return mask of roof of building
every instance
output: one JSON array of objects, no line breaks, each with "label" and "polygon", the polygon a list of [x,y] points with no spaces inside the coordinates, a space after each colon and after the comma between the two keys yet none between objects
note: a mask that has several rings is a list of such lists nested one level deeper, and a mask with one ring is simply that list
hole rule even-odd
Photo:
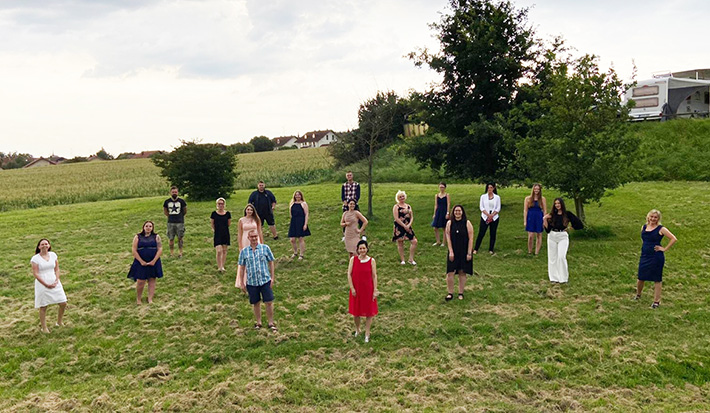
[{"label": "roof of building", "polygon": [[331,130],[321,130],[319,131],[311,131],[306,133],[296,141],[299,143],[318,142],[329,133],[336,134]]},{"label": "roof of building", "polygon": [[55,165],[58,163],[49,159],[42,157],[34,159],[33,160],[23,167],[24,168],[28,168],[33,166],[41,161],[45,161],[49,163],[51,165]]},{"label": "roof of building", "polygon": [[274,143],[276,147],[279,147],[285,145],[289,140],[294,139],[298,140],[298,136],[283,136],[281,137],[276,137],[271,139]]}]

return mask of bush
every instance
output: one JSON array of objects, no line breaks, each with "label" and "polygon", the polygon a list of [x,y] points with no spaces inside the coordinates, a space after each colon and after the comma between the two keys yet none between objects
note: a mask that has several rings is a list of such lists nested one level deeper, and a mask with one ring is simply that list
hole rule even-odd
[{"label": "bush", "polygon": [[235,155],[243,153],[250,153],[254,152],[254,146],[250,143],[235,143],[230,145],[228,149],[231,153]]},{"label": "bush", "polygon": [[221,197],[228,198],[232,192],[236,176],[235,167],[237,162],[236,157],[216,144],[199,144],[195,142],[182,141],[182,145],[169,153],[158,154],[151,158],[154,164],[161,169],[161,175],[167,178],[170,183],[179,187],[182,192],[196,200],[206,200]]},{"label": "bush", "polygon": [[251,139],[250,144],[253,145],[254,152],[259,152],[272,151],[275,145],[273,141],[271,141],[268,137],[262,136],[258,136]]}]

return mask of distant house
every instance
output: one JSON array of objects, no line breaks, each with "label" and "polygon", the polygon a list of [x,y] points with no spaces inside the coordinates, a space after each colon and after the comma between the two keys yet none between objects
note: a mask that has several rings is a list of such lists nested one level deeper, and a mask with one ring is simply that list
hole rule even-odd
[{"label": "distant house", "polygon": [[24,168],[30,168],[48,166],[52,166],[57,164],[57,162],[55,162],[49,159],[42,157],[35,159],[23,167]]},{"label": "distant house", "polygon": [[130,159],[138,159],[149,158],[153,155],[158,153],[162,151],[143,151],[130,157]]},{"label": "distant house", "polygon": [[272,138],[272,142],[274,143],[274,150],[278,149],[282,147],[287,147],[297,145],[298,136],[284,136],[280,137]]},{"label": "distant house", "polygon": [[87,162],[97,161],[101,161],[104,160],[96,155],[92,155],[87,158]]},{"label": "distant house", "polygon": [[66,158],[59,156],[53,154],[53,155],[48,158],[48,160],[49,160],[56,163],[57,164],[61,163],[66,160]]},{"label": "distant house", "polygon": [[319,131],[314,131],[308,132],[301,137],[297,139],[296,144],[300,149],[307,148],[315,148],[320,147],[327,146],[337,141],[337,135],[331,130],[323,130]]}]

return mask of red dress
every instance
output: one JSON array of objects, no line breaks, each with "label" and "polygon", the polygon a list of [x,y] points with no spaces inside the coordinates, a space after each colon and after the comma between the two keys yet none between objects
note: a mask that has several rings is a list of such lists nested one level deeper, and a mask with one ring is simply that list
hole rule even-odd
[{"label": "red dress", "polygon": [[351,277],[357,295],[353,296],[351,290],[349,296],[349,313],[354,316],[367,317],[371,317],[378,314],[378,308],[376,299],[373,300],[374,287],[372,275],[372,258],[369,258],[365,263],[360,262],[359,257],[355,256],[353,259],[353,265]]}]

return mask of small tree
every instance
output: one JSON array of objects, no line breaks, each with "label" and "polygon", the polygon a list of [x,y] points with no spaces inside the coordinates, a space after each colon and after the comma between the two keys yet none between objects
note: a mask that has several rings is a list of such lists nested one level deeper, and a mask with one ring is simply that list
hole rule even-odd
[{"label": "small tree", "polygon": [[151,158],[154,164],[161,169],[161,175],[167,178],[169,182],[179,187],[181,191],[196,200],[206,200],[221,197],[227,198],[231,195],[236,175],[235,169],[236,163],[236,157],[229,152],[222,150],[217,144],[200,144],[196,142],[182,141],[182,145],[171,152],[158,154]]},{"label": "small tree", "polygon": [[629,166],[638,147],[638,140],[627,133],[628,108],[620,102],[624,86],[612,68],[606,73],[600,72],[596,56],[586,55],[576,60],[556,62],[548,79],[546,96],[539,101],[540,116],[532,122],[528,136],[518,143],[520,154],[532,177],[560,190],[575,201],[575,209],[580,219],[585,220],[584,202],[599,201],[607,189],[613,189],[629,181],[630,177]]},{"label": "small tree", "polygon": [[244,153],[250,153],[254,152],[254,146],[250,143],[235,143],[230,145],[229,145],[228,149],[233,155]]},{"label": "small tree", "polygon": [[103,160],[112,160],[114,159],[113,155],[112,155],[105,151],[105,150],[102,146],[101,150],[96,153],[95,156]]},{"label": "small tree", "polygon": [[253,147],[255,152],[273,151],[275,145],[272,140],[265,136],[257,136],[253,138],[249,142]]}]

